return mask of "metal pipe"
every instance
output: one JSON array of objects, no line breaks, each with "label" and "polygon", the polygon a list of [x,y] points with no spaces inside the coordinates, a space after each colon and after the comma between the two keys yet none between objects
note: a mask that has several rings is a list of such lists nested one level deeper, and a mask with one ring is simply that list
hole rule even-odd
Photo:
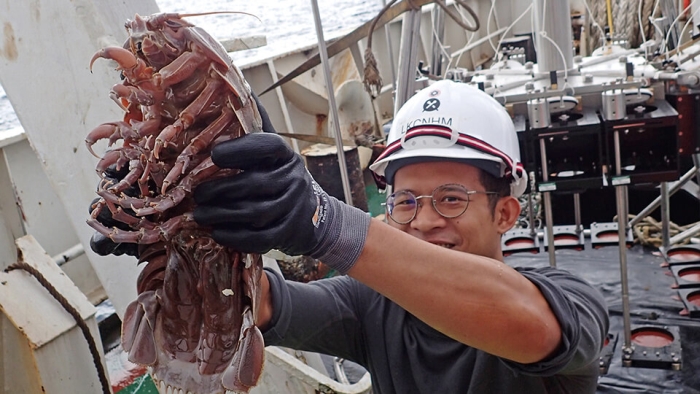
[{"label": "metal pipe", "polygon": [[345,200],[348,205],[353,205],[347,167],[342,140],[342,136],[338,119],[338,114],[328,57],[320,16],[317,0],[311,0],[311,1],[318,41],[319,51],[324,71],[324,75],[328,94],[329,105],[334,127],[338,159]]},{"label": "metal pipe", "polygon": [[345,371],[343,364],[344,360],[343,358],[335,357],[334,360],[333,365],[336,378],[341,384],[350,384],[349,380]]},{"label": "metal pipe", "polygon": [[52,257],[52,258],[59,267],[70,261],[85,254],[85,251],[82,244],[77,244],[72,247]]},{"label": "metal pipe", "polygon": [[[543,192],[545,215],[545,219],[547,231],[547,241],[550,266],[556,267],[556,261],[554,240],[551,196],[549,191]],[[543,182],[548,182],[548,172],[545,141],[544,138],[540,138],[541,161]]]},{"label": "metal pipe", "polygon": [[[392,79],[391,87],[395,90],[396,84],[396,80],[397,76],[396,71],[396,67],[394,63],[394,56],[393,45],[390,32],[390,23],[384,24],[384,29],[387,43],[388,55]],[[386,6],[386,0],[382,0],[383,6]]]},{"label": "metal pipe", "polygon": [[[690,180],[695,176],[697,171],[697,167],[693,167],[681,177],[678,181],[670,182],[670,185],[668,187],[668,191],[669,197],[682,188],[682,186]],[[654,200],[646,207],[634,218],[629,222],[628,226],[632,227],[640,222],[660,205],[662,197],[660,196]]]},{"label": "metal pipe", "polygon": [[616,197],[618,221],[619,252],[620,258],[621,287],[622,295],[623,322],[624,328],[624,349],[629,349],[631,346],[631,329],[630,318],[629,295],[627,271],[626,241],[627,235],[626,220],[623,220],[627,214],[625,208],[626,204],[624,198],[626,185],[616,186]]},{"label": "metal pipe", "polygon": [[[700,186],[700,154],[696,153],[692,155],[692,158],[694,166],[696,179],[696,184],[697,182]],[[700,199],[700,195],[698,195],[694,196],[698,199]]]},{"label": "metal pipe", "polygon": [[567,70],[573,67],[573,43],[571,23],[570,0],[534,0],[533,7],[537,40],[536,41],[538,68],[539,72],[546,73],[557,70]]},{"label": "metal pipe", "polygon": [[394,104],[394,114],[398,111],[409,98],[413,96],[417,66],[417,44],[419,41],[419,36],[421,17],[420,9],[408,11],[404,15],[402,28],[401,43],[399,53],[399,71],[396,83],[396,92]]},{"label": "metal pipe", "polygon": [[693,36],[699,33],[700,33],[700,29],[698,28],[698,24],[695,19],[694,17],[696,13],[700,12],[700,2],[696,1],[692,1],[691,4],[691,19],[693,20],[691,23],[693,26],[692,34]]},{"label": "metal pipe", "polygon": [[534,193],[536,193],[535,186],[535,181],[534,183],[535,177],[534,172],[529,172],[529,178],[531,190],[529,194],[527,199],[528,205],[528,216],[530,231],[530,235],[534,237],[537,233],[535,226],[535,216],[533,210],[534,210],[533,197]]},{"label": "metal pipe", "polygon": [[700,224],[696,224],[696,225],[682,232],[671,238],[670,237],[669,243],[670,245],[674,245],[678,243],[679,242],[691,237],[696,234],[700,232]]},{"label": "metal pipe", "polygon": [[[631,350],[631,331],[629,301],[629,295],[627,269],[627,244],[626,246],[628,215],[627,210],[626,193],[627,185],[615,185],[618,225],[618,238],[620,263],[621,281],[622,300],[624,335],[624,343],[623,352]],[[614,130],[614,147],[616,171],[617,176],[621,175],[620,142],[619,130]]]},{"label": "metal pipe", "polygon": [[670,211],[669,213],[670,207],[668,187],[667,182],[661,182],[660,186],[661,192],[660,196],[661,198],[661,212],[662,234],[662,246],[663,250],[667,250],[670,245],[670,218],[669,220]]},{"label": "metal pipe", "polygon": [[580,193],[574,193],[574,201],[575,227],[575,231],[578,236],[582,231],[581,208],[580,197]]},{"label": "metal pipe", "polygon": [[443,55],[442,42],[444,41],[445,27],[445,11],[440,7],[434,7],[432,11],[433,34],[432,35],[432,48],[431,73],[436,76],[440,76],[441,74]]}]

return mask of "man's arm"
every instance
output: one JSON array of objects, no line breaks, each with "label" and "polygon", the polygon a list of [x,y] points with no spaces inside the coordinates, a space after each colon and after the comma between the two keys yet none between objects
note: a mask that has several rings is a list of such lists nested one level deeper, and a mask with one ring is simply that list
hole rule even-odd
[{"label": "man's arm", "polygon": [[542,294],[535,285],[519,273],[502,262],[479,256],[451,250],[427,243],[375,219],[371,221],[367,238],[360,257],[348,274],[384,295],[431,326],[456,340],[494,355],[522,363],[531,363],[543,360],[557,349],[561,339],[560,325]]},{"label": "man's arm", "polygon": [[461,342],[493,354],[522,364],[540,361],[554,353],[563,337],[560,322],[576,319],[576,313],[567,295],[559,291],[555,299],[562,299],[570,306],[559,311],[559,321],[537,286],[517,272],[499,261],[446,249],[427,243],[377,220],[371,220],[366,213],[346,205],[327,195],[312,179],[299,156],[278,136],[259,133],[224,142],[215,147],[211,157],[221,168],[241,168],[244,172],[235,176],[205,183],[195,190],[196,209],[193,214],[198,223],[213,228],[212,237],[220,243],[242,251],[264,253],[273,248],[291,255],[304,254],[318,259],[342,273],[347,273],[384,295],[441,332]]}]

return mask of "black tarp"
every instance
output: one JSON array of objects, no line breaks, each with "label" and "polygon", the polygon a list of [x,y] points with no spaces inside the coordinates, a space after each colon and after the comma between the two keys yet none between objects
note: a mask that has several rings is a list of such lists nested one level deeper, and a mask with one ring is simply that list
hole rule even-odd
[{"label": "black tarp", "polygon": [[[624,339],[624,327],[622,311],[622,292],[619,247],[609,246],[596,249],[591,247],[587,240],[586,249],[579,251],[566,249],[555,251],[557,267],[572,272],[587,280],[602,292],[608,305],[611,321],[610,333],[618,334],[618,340],[608,372],[600,377],[597,393],[700,393],[700,319],[681,316],[679,312],[684,308],[684,303],[673,298],[678,292],[671,287],[675,282],[669,268],[661,266],[664,260],[656,250],[636,245],[627,250],[627,268],[631,325],[641,325],[679,327],[682,356],[682,366],[680,371],[622,366],[622,350]],[[525,266],[536,267],[549,265],[549,256],[547,252],[535,254],[516,253],[505,259],[510,266]]]}]

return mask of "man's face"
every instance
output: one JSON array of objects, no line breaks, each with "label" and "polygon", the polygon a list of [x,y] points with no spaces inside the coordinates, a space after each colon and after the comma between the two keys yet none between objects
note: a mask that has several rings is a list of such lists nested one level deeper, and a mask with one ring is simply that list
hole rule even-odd
[{"label": "man's face", "polygon": [[[492,215],[487,195],[482,193],[471,194],[467,210],[461,216],[454,218],[446,218],[437,213],[428,198],[420,199],[420,206],[414,219],[408,224],[399,224],[388,218],[388,223],[394,227],[428,242],[451,249],[501,259],[501,241],[502,228],[499,224],[498,205],[496,214]],[[430,162],[408,165],[399,169],[395,175],[393,192],[408,190],[416,196],[431,195],[436,187],[447,184],[461,184],[469,190],[485,191],[479,179],[479,169],[466,164],[451,162]]]}]

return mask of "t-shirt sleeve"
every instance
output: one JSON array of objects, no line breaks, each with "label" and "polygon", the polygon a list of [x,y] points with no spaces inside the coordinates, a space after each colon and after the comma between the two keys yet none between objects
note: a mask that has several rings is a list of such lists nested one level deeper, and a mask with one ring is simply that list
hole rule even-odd
[{"label": "t-shirt sleeve", "polygon": [[296,349],[328,354],[359,362],[362,358],[358,340],[361,336],[361,323],[356,311],[356,301],[349,288],[355,285],[354,280],[346,277],[338,277],[306,283],[286,281],[279,273],[265,269],[270,285],[273,309],[273,314],[268,328],[263,334],[266,345],[282,346]]},{"label": "t-shirt sleeve", "polygon": [[609,328],[609,319],[606,305],[602,294],[584,280],[573,275],[566,271],[549,267],[540,269],[522,268],[517,270],[537,286],[549,304],[560,325],[562,332],[562,339],[560,347],[554,355],[541,362],[529,364],[522,364],[507,360],[502,361],[512,369],[527,374],[545,376],[557,374],[569,374],[574,375],[583,370],[593,362],[597,360]]}]

